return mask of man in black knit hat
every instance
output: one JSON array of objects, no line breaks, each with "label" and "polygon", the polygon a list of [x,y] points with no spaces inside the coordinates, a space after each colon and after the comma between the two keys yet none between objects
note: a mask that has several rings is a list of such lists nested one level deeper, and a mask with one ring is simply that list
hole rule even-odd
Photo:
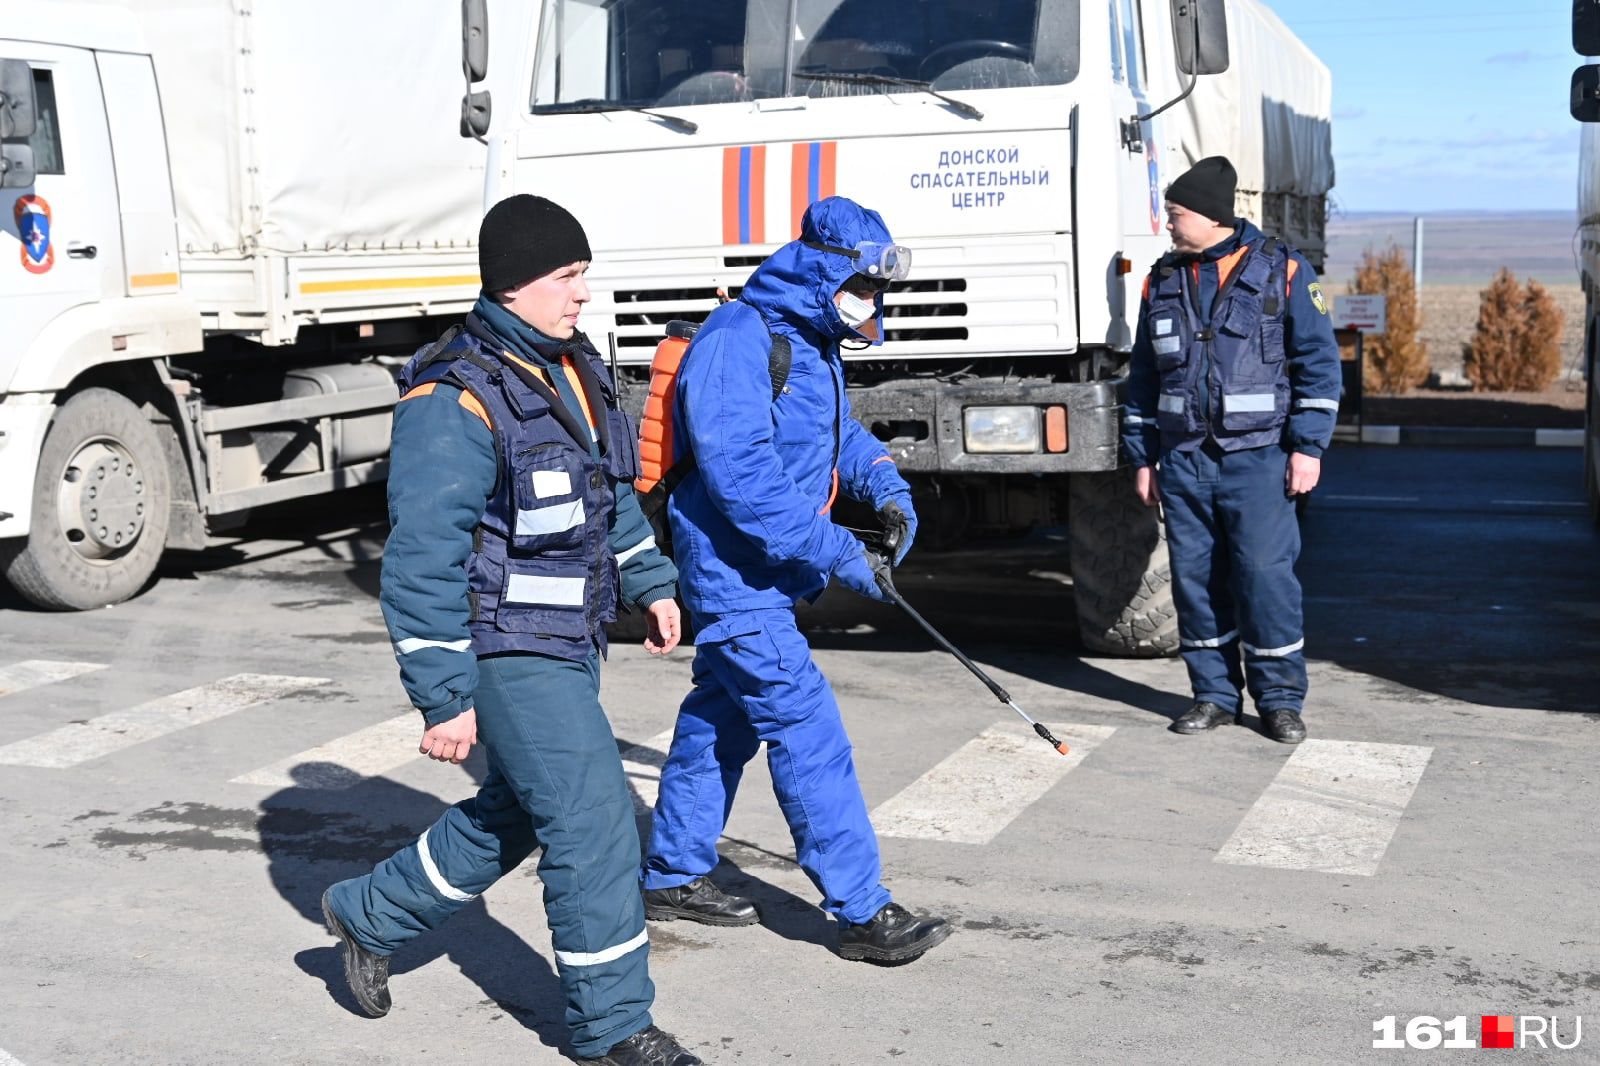
[{"label": "man in black knit hat", "polygon": [[452,807],[418,840],[365,875],[333,885],[323,896],[324,919],[342,943],[347,981],[361,1011],[377,1018],[389,1012],[388,958],[400,945],[443,923],[535,851],[575,1056],[613,1066],[697,1066],[702,1061],[653,1024],[645,917],[637,882],[638,840],[632,804],[615,740],[597,696],[605,630],[620,600],[648,615],[647,650],[663,655],[679,643],[675,566],[659,552],[630,484],[637,473],[636,433],[618,405],[605,364],[578,328],[591,252],[583,228],[571,214],[547,199],[521,194],[494,205],[479,232],[482,293],[464,325],[418,353],[402,372],[394,420],[388,493],[392,529],[385,546],[380,601],[407,694],[424,719],[420,753],[459,764],[480,741],[488,753],[488,772],[476,795]]},{"label": "man in black knit hat", "polygon": [[1137,492],[1147,505],[1163,504],[1182,650],[1195,702],[1171,727],[1180,734],[1198,734],[1242,717],[1242,691],[1249,691],[1267,735],[1282,743],[1298,744],[1306,735],[1301,715],[1307,690],[1300,587],[1293,568],[1301,546],[1294,499],[1315,487],[1335,423],[1341,380],[1339,356],[1322,290],[1308,261],[1281,240],[1234,216],[1237,173],[1226,157],[1204,158],[1170,184],[1165,197],[1173,251],[1158,261],[1146,281],[1130,368],[1122,440],[1126,459],[1135,468]]}]

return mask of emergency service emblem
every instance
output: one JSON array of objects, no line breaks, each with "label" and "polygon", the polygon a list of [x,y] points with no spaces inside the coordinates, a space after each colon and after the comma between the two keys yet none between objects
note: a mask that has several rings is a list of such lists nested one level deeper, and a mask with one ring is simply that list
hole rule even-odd
[{"label": "emergency service emblem", "polygon": [[1314,305],[1319,313],[1325,316],[1330,312],[1321,287],[1319,283],[1313,283],[1308,287],[1308,291]]},{"label": "emergency service emblem", "polygon": [[25,195],[18,198],[13,207],[14,219],[21,242],[20,257],[23,268],[33,274],[44,274],[54,266],[54,251],[51,239],[51,212],[48,204],[41,196]]}]

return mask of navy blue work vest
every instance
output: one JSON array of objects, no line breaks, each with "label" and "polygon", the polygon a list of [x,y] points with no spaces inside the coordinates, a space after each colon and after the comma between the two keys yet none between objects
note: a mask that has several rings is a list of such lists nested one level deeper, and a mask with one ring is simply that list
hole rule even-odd
[{"label": "navy blue work vest", "polygon": [[1163,449],[1190,450],[1210,436],[1227,452],[1278,443],[1289,414],[1290,382],[1285,361],[1284,320],[1288,302],[1286,285],[1289,251],[1276,237],[1255,240],[1222,285],[1212,311],[1210,327],[1201,326],[1199,287],[1191,264],[1172,254],[1161,259],[1151,273],[1147,326],[1160,379],[1158,418]]},{"label": "navy blue work vest", "polygon": [[629,417],[617,408],[615,390],[595,350],[581,337],[570,349],[595,420],[602,456],[596,462],[587,444],[588,426],[579,424],[550,387],[473,331],[470,327],[419,352],[400,374],[401,394],[418,385],[440,381],[459,386],[476,398],[488,414],[499,460],[498,480],[474,535],[474,548],[467,562],[471,616],[469,629],[475,653],[532,652],[575,661],[586,660],[594,643],[605,651],[604,623],[615,620],[619,586],[618,564],[607,539],[617,483],[638,475],[637,437]]}]

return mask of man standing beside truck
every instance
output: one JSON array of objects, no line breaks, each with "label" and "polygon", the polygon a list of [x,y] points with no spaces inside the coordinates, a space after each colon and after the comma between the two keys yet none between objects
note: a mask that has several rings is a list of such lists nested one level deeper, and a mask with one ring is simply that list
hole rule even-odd
[{"label": "man standing beside truck", "polygon": [[1299,252],[1234,215],[1237,175],[1228,159],[1216,155],[1201,160],[1168,187],[1165,203],[1174,250],[1157,262],[1147,280],[1131,362],[1122,443],[1143,503],[1164,506],[1181,646],[1195,702],[1171,727],[1180,734],[1197,734],[1242,717],[1242,690],[1248,689],[1268,735],[1281,743],[1298,744],[1307,735],[1301,715],[1307,690],[1300,587],[1293,568],[1301,546],[1294,498],[1314,489],[1336,420],[1341,380],[1338,350],[1315,271]]},{"label": "man standing beside truck", "polygon": [[388,1013],[388,958],[402,943],[438,926],[539,848],[546,911],[576,1055],[613,1066],[697,1066],[701,1061],[652,1023],[647,931],[637,884],[638,843],[631,799],[612,732],[598,700],[599,665],[618,598],[648,613],[647,650],[664,655],[680,640],[674,566],[659,552],[630,485],[638,470],[634,435],[603,364],[578,327],[591,251],[583,228],[571,214],[549,200],[524,194],[499,202],[483,219],[478,247],[483,291],[465,325],[417,354],[402,372],[388,489],[392,529],[384,553],[381,604],[408,694],[426,722],[420,751],[436,760],[460,763],[480,739],[489,753],[489,771],[477,795],[450,808],[419,840],[361,877],[335,884],[323,895],[324,918],[343,943],[346,976],[361,1010],[374,1017]]},{"label": "man standing beside truck", "polygon": [[[862,596],[886,601],[864,546],[829,517],[837,492],[874,505],[889,532],[884,548],[897,564],[910,546],[917,526],[909,489],[885,449],[850,415],[839,343],[850,338],[882,339],[882,290],[909,270],[910,252],[894,243],[880,216],[841,196],[813,202],[802,217],[800,238],[775,251],[751,276],[737,300],[716,308],[694,339],[678,371],[673,433],[695,462],[666,504],[686,602],[697,629],[692,691],[683,702],[664,768],[642,875],[647,916],[725,926],[752,925],[759,917],[752,901],[723,893],[708,877],[720,860],[716,850],[745,764],[765,745],[774,789],[795,842],[798,860],[839,924],[839,954],[846,959],[891,963],[914,959],[946,939],[951,929],[943,919],[917,917],[895,903],[881,881],[879,853],[837,703],[795,622],[794,607],[821,594],[831,576]],[[781,371],[771,359],[775,347],[791,356]]]}]

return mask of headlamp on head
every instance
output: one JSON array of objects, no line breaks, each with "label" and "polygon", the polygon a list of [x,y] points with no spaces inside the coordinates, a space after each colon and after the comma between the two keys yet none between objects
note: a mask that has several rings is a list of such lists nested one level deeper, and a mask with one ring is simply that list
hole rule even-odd
[{"label": "headlamp on head", "polygon": [[872,279],[879,279],[883,282],[902,281],[909,277],[912,258],[912,251],[905,246],[887,242],[863,241],[851,248],[806,241],[807,246],[822,251],[846,256],[857,261],[857,273]]}]

